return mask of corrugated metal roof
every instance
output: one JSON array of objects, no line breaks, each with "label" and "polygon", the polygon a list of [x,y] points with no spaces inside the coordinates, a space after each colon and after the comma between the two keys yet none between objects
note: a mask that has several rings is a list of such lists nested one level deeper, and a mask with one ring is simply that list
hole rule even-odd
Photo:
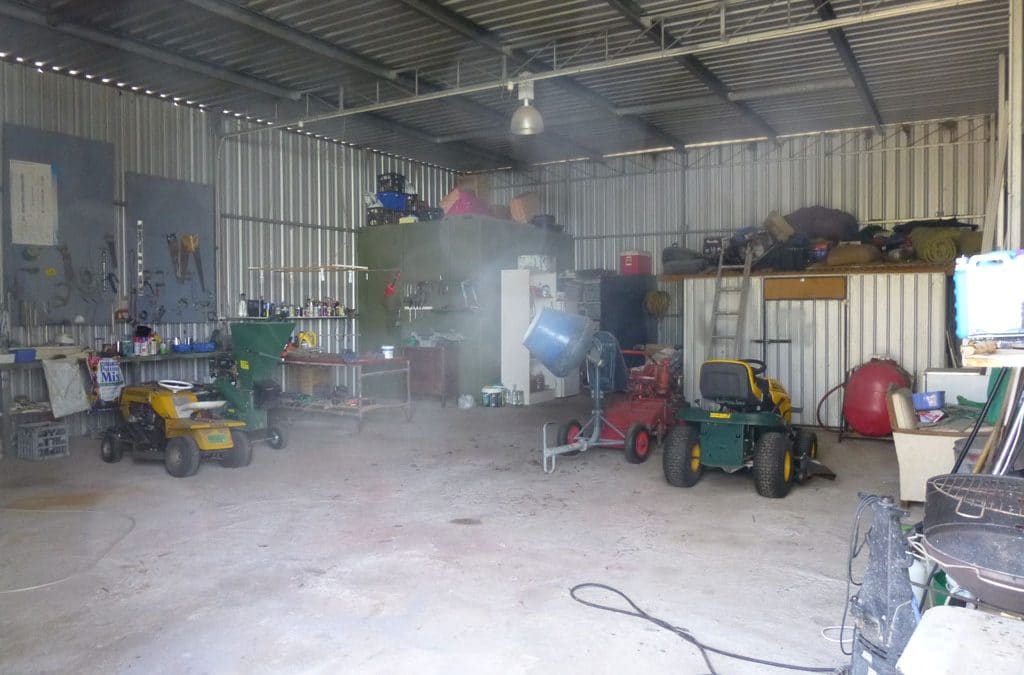
[{"label": "corrugated metal roof", "polygon": [[[502,77],[503,54],[466,36],[467,27],[447,26],[403,0],[211,0],[225,11],[213,13],[201,3],[124,0],[113,3],[81,3],[62,0],[0,0],[0,50],[32,67],[35,61],[131,88],[250,118],[286,122],[336,108],[340,84],[348,108],[405,96],[417,80],[421,91],[497,81]],[[690,143],[762,136],[764,128],[750,119],[754,114],[779,134],[872,124],[872,117],[850,85],[848,72],[826,30],[787,38],[702,51],[698,58],[732,93],[825,80],[848,87],[747,100],[748,116],[724,99],[716,102],[706,82],[677,58],[593,72],[573,78],[537,82],[537,104],[550,128],[542,139],[511,139],[504,126],[519,101],[503,88],[318,123],[306,130],[350,143],[463,170],[664,146],[668,136]],[[528,54],[534,72],[656,52],[663,35],[674,35],[677,47],[821,22],[813,5],[807,2],[639,0],[640,22],[652,27],[645,34],[604,0],[433,0],[433,4],[475,25],[512,54]],[[846,27],[845,32],[885,123],[995,111],[997,54],[1007,47],[1007,0],[993,0]],[[363,69],[332,55],[221,14],[239,11],[362,61]],[[100,44],[81,31],[69,35],[69,28],[97,31],[115,39],[126,39],[196,65],[186,69],[119,47]],[[830,3],[840,18],[871,10],[914,5],[917,0],[834,0]],[[639,117],[619,118],[609,107],[641,108]],[[647,109],[650,105],[681,102],[677,110]],[[280,98],[267,91],[303,95],[299,101]],[[49,21],[26,20],[25,9]],[[513,58],[507,72],[518,72]]]}]

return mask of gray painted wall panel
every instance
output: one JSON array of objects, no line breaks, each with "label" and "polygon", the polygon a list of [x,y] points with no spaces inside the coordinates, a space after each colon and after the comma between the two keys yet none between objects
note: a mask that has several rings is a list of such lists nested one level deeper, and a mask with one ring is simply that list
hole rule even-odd
[{"label": "gray painted wall panel", "polygon": [[[430,203],[436,204],[454,185],[454,172],[294,134],[266,132],[226,144],[218,158],[214,131],[225,118],[166,101],[8,63],[0,63],[0,121],[110,142],[114,145],[116,217],[120,243],[119,258],[124,262],[124,173],[133,172],[199,183],[217,184],[221,212],[234,215],[220,218],[218,259],[220,308],[234,314],[239,292],[259,294],[258,275],[249,275],[249,266],[304,266],[329,262],[354,263],[354,229],[363,226],[364,213],[363,194],[375,189],[376,173],[390,171],[404,173]],[[322,284],[310,273],[287,278],[277,274],[267,282],[267,297],[295,302],[320,292],[323,297],[344,298],[349,305],[355,302],[354,285],[341,274]],[[328,349],[353,348],[357,322],[304,319],[300,325],[318,331]],[[208,377],[205,362],[147,366],[141,376],[204,380]],[[66,327],[82,345],[92,346],[120,335],[121,326],[91,325]],[[21,344],[52,343],[61,326],[41,326],[13,331],[10,338]],[[18,375],[14,391],[44,400],[46,389],[39,374]],[[217,323],[156,326],[161,334],[207,336]],[[78,415],[72,419],[73,432],[96,431],[109,422]]]}]

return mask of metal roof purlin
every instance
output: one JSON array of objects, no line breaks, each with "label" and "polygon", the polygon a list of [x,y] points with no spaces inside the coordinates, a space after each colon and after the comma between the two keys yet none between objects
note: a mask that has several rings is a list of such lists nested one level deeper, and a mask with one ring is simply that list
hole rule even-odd
[{"label": "metal roof purlin", "polygon": [[[869,88],[866,80],[844,30],[840,28],[830,28],[828,33],[844,65],[855,85],[857,93],[866,108],[871,121],[876,130],[881,133],[881,128],[884,123],[876,102]],[[821,20],[825,21],[834,20],[837,16],[829,0],[809,0],[815,7]]]},{"label": "metal roof purlin", "polygon": [[[760,132],[765,134],[771,142],[776,143],[776,132],[765,120],[746,104],[729,98],[729,88],[695,55],[687,54],[673,58],[676,62],[683,66],[721,100]],[[621,14],[624,18],[648,36],[649,40],[658,45],[677,43],[677,39],[662,25],[659,31],[651,30],[651,26],[644,20],[642,8],[632,0],[606,0],[608,4]]]},{"label": "metal roof purlin", "polygon": [[[528,79],[535,82],[570,76],[594,73],[667,60],[683,55],[713,52],[719,50],[769,42],[822,32],[832,28],[863,25],[941,10],[983,4],[989,0],[913,0],[910,2],[882,9],[869,9],[854,15],[839,17],[833,20],[806,22],[723,38],[711,39],[683,47],[671,47],[650,52],[606,59],[531,74]],[[515,80],[504,77],[493,81],[457,86],[438,91],[373,104],[267,126],[269,128],[293,126],[301,121],[308,123],[419,104],[431,101],[503,89]],[[250,132],[238,132],[234,135],[239,135]]]},{"label": "metal roof purlin", "polygon": [[0,15],[72,36],[86,41],[100,44],[150,59],[154,61],[284,99],[299,100],[302,94],[273,83],[209,63],[180,55],[109,32],[65,21],[58,21],[52,26],[52,17],[41,11],[6,0],[0,0]]},{"label": "metal roof purlin", "polygon": [[[421,91],[432,93],[444,90],[443,86],[428,79],[399,72],[375,60],[321,39],[268,17],[223,0],[184,0],[189,4],[306,50],[393,83],[408,92],[416,94]],[[453,98],[448,104],[470,115],[488,117],[506,126],[509,121],[503,113],[471,99]],[[591,157],[600,157],[601,153],[561,135],[547,135],[551,141],[574,154],[583,153]]]},{"label": "metal roof purlin", "polygon": [[[399,0],[404,4],[415,11],[493,51],[508,57],[517,68],[523,68],[532,63],[546,70],[552,70],[552,65],[535,54],[531,55],[521,49],[506,47],[494,33],[464,16],[440,4],[434,0]],[[685,141],[647,121],[633,115],[621,115],[617,110],[614,102],[572,78],[567,77],[557,80],[557,85],[565,91],[586,101],[613,116],[621,117],[640,129],[645,133],[679,149],[683,149]]]}]

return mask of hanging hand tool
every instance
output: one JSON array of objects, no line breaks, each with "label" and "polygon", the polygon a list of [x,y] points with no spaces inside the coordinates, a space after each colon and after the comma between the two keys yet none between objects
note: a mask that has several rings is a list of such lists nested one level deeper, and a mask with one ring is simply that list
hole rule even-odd
[{"label": "hanging hand tool", "polygon": [[110,289],[115,295],[118,294],[118,281],[117,274],[113,272],[110,272],[105,275],[105,282],[109,287]]},{"label": "hanging hand tool", "polygon": [[180,251],[181,247],[176,234],[169,234],[166,238],[173,271],[178,282],[183,282],[183,277],[180,256]]},{"label": "hanging hand tool", "polygon": [[387,298],[394,296],[396,292],[396,286],[399,280],[401,275],[401,271],[400,270],[395,273],[393,280],[388,283],[385,287],[384,295],[386,299]]},{"label": "hanging hand tool", "polygon": [[479,309],[479,302],[475,284],[472,280],[467,280],[460,281],[460,286],[466,309]]},{"label": "hanging hand tool", "polygon": [[164,305],[160,305],[157,310],[157,313],[155,319],[155,323],[160,323],[163,319],[166,312],[166,309]]},{"label": "hanging hand tool", "polygon": [[152,284],[155,296],[160,297],[162,291],[166,285],[164,280],[165,278],[165,272],[162,270],[157,270],[151,274],[153,279]]},{"label": "hanging hand tool", "polygon": [[182,235],[181,241],[181,245],[186,254],[185,265],[185,271],[187,271],[189,253],[195,260],[196,273],[199,279],[201,289],[204,293],[206,289],[200,249],[200,237],[196,234],[189,235]]},{"label": "hanging hand tool", "polygon": [[65,281],[69,284],[76,284],[76,279],[70,251],[67,245],[61,245],[57,247],[62,259],[64,270]]},{"label": "hanging hand tool", "polygon": [[149,270],[144,270],[143,275],[143,291],[148,290],[151,295],[156,296],[157,293],[151,281],[151,274]]},{"label": "hanging hand tool", "polygon": [[105,234],[104,239],[106,244],[106,248],[111,264],[114,269],[118,269],[116,242],[115,238],[113,234]]}]

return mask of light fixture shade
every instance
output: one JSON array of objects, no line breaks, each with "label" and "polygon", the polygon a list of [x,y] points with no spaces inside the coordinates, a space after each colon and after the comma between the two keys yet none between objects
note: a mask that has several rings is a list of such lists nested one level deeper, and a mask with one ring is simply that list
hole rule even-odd
[{"label": "light fixture shade", "polygon": [[522,105],[512,114],[510,127],[511,133],[517,135],[535,135],[544,132],[544,124],[542,116],[540,112],[537,108],[531,106],[528,100],[524,100]]}]

